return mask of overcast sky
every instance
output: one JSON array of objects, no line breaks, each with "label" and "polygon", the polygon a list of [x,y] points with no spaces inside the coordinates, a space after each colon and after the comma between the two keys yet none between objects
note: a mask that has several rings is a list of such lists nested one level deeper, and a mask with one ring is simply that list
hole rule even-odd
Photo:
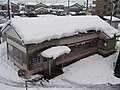
[{"label": "overcast sky", "polygon": [[[48,3],[57,3],[55,2],[61,3],[69,1],[68,0],[12,0],[10,1],[23,2],[41,2],[42,1]],[[70,0],[72,2],[77,2],[81,4],[82,4],[87,1],[87,0]],[[88,3],[90,3],[94,0],[88,0],[90,2]],[[0,0],[1,1],[8,1],[6,0]]]}]

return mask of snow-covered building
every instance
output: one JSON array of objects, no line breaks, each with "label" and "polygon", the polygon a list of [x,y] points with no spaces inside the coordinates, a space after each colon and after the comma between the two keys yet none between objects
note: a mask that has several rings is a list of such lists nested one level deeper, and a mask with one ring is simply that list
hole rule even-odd
[{"label": "snow-covered building", "polygon": [[[115,47],[116,41],[116,37],[115,37],[118,32],[118,30],[117,30],[104,21],[102,20],[97,16],[78,16],[74,17],[70,16],[62,16],[64,17],[58,16],[60,17],[54,16],[40,16],[42,17],[30,18],[20,18],[22,17],[17,18],[13,18],[9,24],[5,27],[3,29],[3,33],[6,35],[7,39],[7,55],[8,59],[12,60],[19,68],[24,68],[30,71],[31,74],[47,70],[49,67],[48,62],[50,59],[50,63],[51,67],[54,67],[58,65],[65,65],[71,62],[73,62],[80,59],[96,53],[100,54],[103,56],[108,56],[115,52],[116,51]],[[67,49],[63,49],[62,53],[63,54],[60,54],[59,53],[59,50],[52,49],[52,51],[52,55],[54,55],[59,54],[57,57],[55,56],[45,57],[51,55],[51,53],[47,53],[49,54],[45,56],[43,52],[47,50],[48,51],[53,47],[57,47],[58,49],[58,46],[66,46],[70,52],[65,54],[66,53],[63,53]],[[55,54],[53,54],[53,53],[57,53]]]}]

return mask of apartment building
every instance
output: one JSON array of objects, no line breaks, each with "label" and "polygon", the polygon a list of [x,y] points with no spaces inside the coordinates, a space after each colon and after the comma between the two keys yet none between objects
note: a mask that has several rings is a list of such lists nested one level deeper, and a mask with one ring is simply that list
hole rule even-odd
[{"label": "apartment building", "polygon": [[[108,16],[111,15],[112,10],[114,13],[113,15],[119,17],[120,17],[120,1],[118,0],[95,0],[97,1],[92,1],[94,2],[92,3],[96,5],[94,14],[95,14],[102,17],[104,16]],[[113,3],[111,2],[114,2],[115,6],[114,7],[114,11],[113,8]]]}]

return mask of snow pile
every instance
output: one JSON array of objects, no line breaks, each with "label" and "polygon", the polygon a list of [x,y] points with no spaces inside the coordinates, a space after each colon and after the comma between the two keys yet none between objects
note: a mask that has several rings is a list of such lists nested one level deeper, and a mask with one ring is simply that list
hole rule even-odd
[{"label": "snow pile", "polygon": [[52,47],[46,50],[41,53],[42,56],[47,58],[51,58],[55,59],[61,55],[68,53],[70,53],[71,49],[69,47],[65,46],[55,46],[57,47]]},{"label": "snow pile", "polygon": [[114,77],[113,73],[114,68],[113,63],[116,62],[117,57],[118,53],[115,54],[110,56],[106,58],[104,58],[101,56],[97,54],[81,60],[69,66],[64,68],[64,73],[60,76],[56,77],[55,79],[51,80],[51,83],[58,84],[62,85],[64,82],[65,81],[78,84],[102,84],[111,83],[113,84],[120,83],[120,80],[118,78]]},{"label": "snow pile", "polygon": [[105,33],[110,37],[114,37],[114,34],[118,33],[118,30],[117,30],[112,27],[107,23],[101,19],[97,16],[75,16],[77,17],[69,16],[47,16],[45,17],[26,18],[13,18],[11,23],[17,32],[23,40],[25,44],[35,43],[39,43],[44,41],[47,40],[56,39],[64,37],[71,36],[78,34],[78,32],[87,32],[89,30],[103,31]]}]

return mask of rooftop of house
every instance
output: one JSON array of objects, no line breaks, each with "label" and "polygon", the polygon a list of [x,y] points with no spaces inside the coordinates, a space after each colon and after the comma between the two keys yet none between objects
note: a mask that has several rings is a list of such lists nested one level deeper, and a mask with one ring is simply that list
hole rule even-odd
[{"label": "rooftop of house", "polygon": [[[118,33],[118,30],[117,30],[101,19],[97,16],[75,16],[77,17],[71,16],[52,16],[50,15],[46,16],[42,15],[43,16],[32,18],[26,18],[18,17],[14,18],[11,20],[11,24],[22,39],[25,44],[40,43],[46,40],[57,39],[64,37],[72,36],[78,34],[80,33],[78,32],[86,32],[86,34],[88,30],[90,30],[102,31],[106,34],[111,38],[114,37],[114,34]],[[4,32],[6,31],[5,29]]]}]

